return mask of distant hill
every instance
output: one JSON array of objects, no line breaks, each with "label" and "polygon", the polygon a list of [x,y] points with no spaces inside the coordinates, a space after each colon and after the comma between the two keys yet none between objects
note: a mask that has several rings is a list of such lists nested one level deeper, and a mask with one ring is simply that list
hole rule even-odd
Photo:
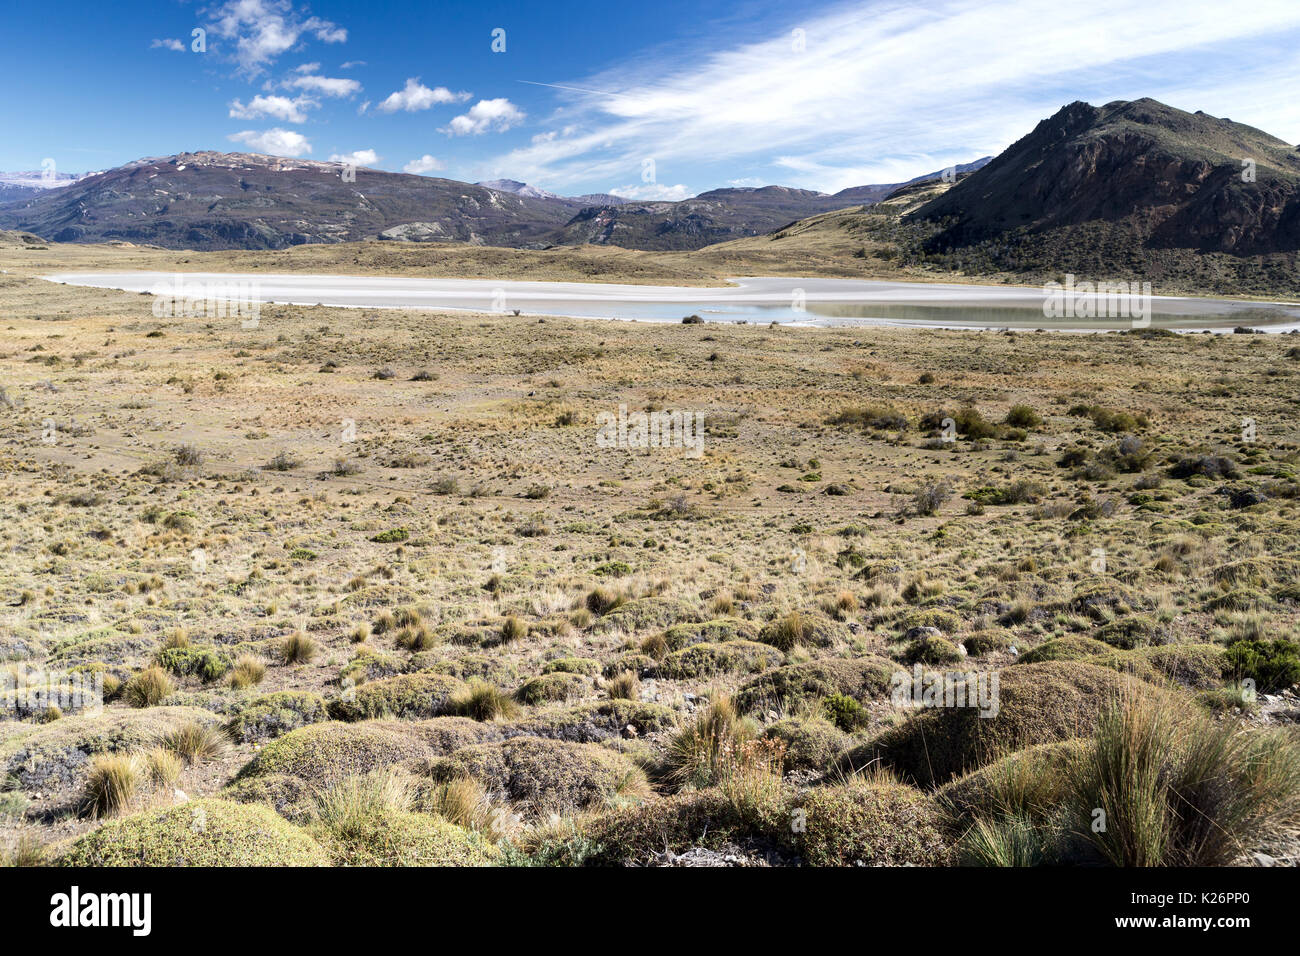
[{"label": "distant hill", "polygon": [[[609,244],[639,249],[660,250],[687,250],[722,242],[765,235],[794,222],[829,211],[878,202],[903,185],[898,183],[853,187],[833,194],[776,186],[716,189],[686,200],[671,202],[629,202],[615,208],[601,207],[585,209],[561,230],[563,243]],[[960,171],[980,168],[989,158],[956,167]],[[942,174],[936,171],[911,181],[932,180]]]},{"label": "distant hill", "polygon": [[478,184],[359,168],[352,183],[343,180],[343,165],[244,153],[199,152],[139,160],[0,207],[0,228],[19,229],[61,242],[124,241],[194,249],[277,249],[306,243],[339,242],[371,238],[416,242],[452,241],[511,247],[538,247],[592,243],[648,250],[693,250],[712,243],[763,234],[801,218],[886,195],[894,186],[868,186],[834,195],[779,186],[714,190],[680,202],[637,202],[609,195],[563,197],[514,180],[494,180]]},{"label": "distant hill", "polygon": [[[848,205],[878,202],[905,186],[923,182],[927,182],[942,178],[947,171],[941,170],[915,177],[905,182],[890,184],[851,187],[834,194],[833,198],[843,201],[838,208],[843,208]],[[959,164],[951,168],[953,178],[981,169],[991,161],[992,157],[985,156],[971,163]]]},{"label": "distant hill", "polygon": [[531,198],[548,199],[579,204],[583,206],[600,205],[619,205],[631,200],[611,194],[587,194],[571,197],[567,197],[543,190],[519,181],[504,179],[484,181],[475,184],[490,189]]}]

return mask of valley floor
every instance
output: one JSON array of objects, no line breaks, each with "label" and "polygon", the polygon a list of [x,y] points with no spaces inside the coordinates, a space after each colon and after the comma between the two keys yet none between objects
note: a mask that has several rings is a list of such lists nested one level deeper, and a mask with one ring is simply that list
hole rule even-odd
[{"label": "valley floor", "polygon": [[[155,318],[149,296],[44,283],[39,272],[93,268],[223,271],[247,266],[253,255],[67,248],[0,250],[0,651],[12,687],[36,674],[104,680],[103,714],[11,708],[0,723],[0,846],[16,862],[185,863],[1017,863],[1047,860],[1190,863],[1295,861],[1300,784],[1297,697],[1300,349],[1290,335],[1177,336],[641,324],[459,313],[265,306],[254,329],[227,318]],[[1186,779],[1202,741],[1226,733],[1215,774],[1250,810],[1214,841],[1172,832],[1152,860],[1121,856],[1133,805],[1110,806],[1113,840],[1087,828],[1119,727],[1159,742],[1162,781]],[[714,268],[612,249],[560,255],[362,247],[351,267],[417,274],[716,284]],[[998,677],[998,715],[898,706],[899,675]],[[703,416],[701,454],[689,430],[654,448],[601,425],[653,410]],[[267,271],[321,268],[323,249],[255,255]]]}]

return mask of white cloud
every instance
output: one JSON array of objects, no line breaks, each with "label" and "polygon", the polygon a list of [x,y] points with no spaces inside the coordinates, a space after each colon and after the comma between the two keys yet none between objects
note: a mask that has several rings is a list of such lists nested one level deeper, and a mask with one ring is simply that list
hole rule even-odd
[{"label": "white cloud", "polygon": [[445,87],[429,88],[423,85],[418,78],[408,78],[403,90],[392,93],[378,105],[377,110],[390,113],[400,110],[411,112],[426,110],[435,105],[467,100],[471,94],[463,92],[454,93]]},{"label": "white cloud", "polygon": [[161,48],[177,52],[184,52],[185,46],[181,40],[173,38],[168,38],[164,39],[153,39],[149,48]]},{"label": "white cloud", "polygon": [[[661,176],[697,178],[699,168],[772,167],[778,155],[796,185],[830,191],[858,184],[893,181],[1000,151],[1070,100],[1107,101],[1151,96],[1187,110],[1201,109],[1256,126],[1294,142],[1300,139],[1300,99],[1287,92],[1300,84],[1300,61],[1291,54],[1300,38],[1300,6],[1293,0],[1253,0],[1225,18],[1220,5],[1204,0],[1098,0],[1072,8],[1054,0],[943,0],[923,6],[856,0],[792,20],[769,35],[718,46],[726,31],[700,29],[698,42],[651,50],[604,73],[572,80],[566,87],[612,93],[560,92],[563,104],[551,120],[576,125],[581,132],[571,137],[544,139],[484,161],[520,179],[558,186],[635,180],[643,158],[654,157]],[[795,51],[790,32],[804,29],[805,49]]]},{"label": "white cloud", "polygon": [[332,154],[329,158],[329,162],[340,163],[361,167],[372,166],[379,162],[381,157],[372,149],[364,149],[345,154]]},{"label": "white cloud", "polygon": [[652,183],[635,186],[623,186],[608,190],[611,194],[630,199],[645,201],[679,201],[695,195],[683,184],[671,185]]},{"label": "white cloud", "polygon": [[445,169],[445,164],[428,153],[418,159],[410,161],[403,166],[403,172],[410,174],[424,174]]},{"label": "white cloud", "polygon": [[293,48],[307,35],[329,44],[346,42],[348,32],[331,22],[315,17],[302,18],[290,0],[228,0],[211,12],[209,31],[217,37],[235,41],[235,57],[242,71],[255,76],[282,54]]},{"label": "white cloud", "polygon": [[302,64],[295,68],[295,72],[302,73],[314,73],[319,72],[321,65],[319,62],[311,62]]},{"label": "white cloud", "polygon": [[307,118],[305,110],[316,107],[320,105],[306,96],[293,99],[281,96],[266,96],[258,94],[245,106],[238,97],[230,103],[229,117],[239,119],[256,119],[267,116],[294,123],[304,123]]},{"label": "white cloud", "polygon": [[362,86],[358,81],[348,78],[331,78],[312,73],[294,77],[284,83],[286,87],[308,91],[329,97],[348,97],[354,95],[361,90]]},{"label": "white cloud", "polygon": [[525,117],[525,113],[504,97],[487,100],[480,100],[464,114],[453,118],[447,127],[441,131],[454,135],[477,135],[491,130],[502,132],[521,122]]},{"label": "white cloud", "polygon": [[299,157],[311,152],[311,144],[301,133],[276,127],[262,131],[247,130],[227,136],[230,141],[243,143],[257,152],[288,157]]}]

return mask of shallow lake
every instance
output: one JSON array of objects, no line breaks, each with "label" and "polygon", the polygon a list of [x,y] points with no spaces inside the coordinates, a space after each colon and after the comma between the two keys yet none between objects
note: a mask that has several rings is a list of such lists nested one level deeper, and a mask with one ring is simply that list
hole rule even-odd
[{"label": "shallow lake", "polygon": [[705,288],[566,282],[503,281],[405,277],[362,277],[292,274],[118,272],[114,273],[62,273],[44,277],[51,281],[169,296],[230,299],[244,297],[256,302],[347,307],[450,310],[669,322],[694,314],[711,321],[837,326],[910,325],[931,327],[1048,329],[1086,331],[1143,327],[1148,317],[1150,327],[1190,330],[1229,330],[1240,325],[1281,332],[1300,329],[1300,302],[1271,303],[1170,296],[1074,296],[1068,317],[1048,317],[1043,309],[1048,296],[1042,288],[815,278],[736,278],[728,288]]}]

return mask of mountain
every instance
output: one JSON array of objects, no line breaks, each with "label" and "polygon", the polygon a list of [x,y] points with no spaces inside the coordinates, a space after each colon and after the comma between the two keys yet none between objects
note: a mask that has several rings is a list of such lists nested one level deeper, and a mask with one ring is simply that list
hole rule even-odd
[{"label": "mountain", "polygon": [[[785,225],[834,210],[878,202],[905,184],[897,183],[854,187],[831,194],[780,186],[725,188],[702,193],[691,199],[672,202],[626,202],[618,207],[600,206],[582,210],[561,232],[563,243],[607,244],[646,250],[691,250],[716,243],[766,235]],[[956,167],[959,172],[977,169],[989,161],[989,157]],[[914,178],[910,183],[934,180],[943,174],[939,171]]]},{"label": "mountain", "polygon": [[0,228],[20,229],[58,241],[91,242],[118,240],[194,249],[275,248],[311,242],[335,242],[373,238],[402,227],[424,238],[519,247],[544,240],[582,208],[580,203],[519,196],[457,181],[357,168],[354,182],[344,182],[342,165],[241,153],[199,152],[135,161],[28,200],[0,207]]},{"label": "mountain", "polygon": [[[692,261],[710,265],[725,275],[815,275],[872,278],[897,278],[905,272],[909,278],[929,278],[916,263],[904,263],[902,249],[915,248],[936,231],[929,223],[904,221],[908,215],[970,176],[971,172],[959,172],[949,181],[938,173],[893,187],[881,200],[839,208],[790,223],[770,233],[711,245],[692,254]],[[885,187],[862,187],[844,192],[872,194],[865,191]]]},{"label": "mountain", "polygon": [[556,194],[542,190],[522,182],[504,179],[484,181],[475,184],[486,188],[521,196],[540,199],[553,199],[558,200],[564,198]]},{"label": "mountain", "polygon": [[483,187],[522,196],[541,199],[549,199],[567,203],[576,203],[581,206],[604,205],[618,205],[631,201],[625,198],[611,194],[586,194],[573,197],[564,197],[515,180],[499,179],[497,180],[483,181],[476,184]]},{"label": "mountain", "polygon": [[585,208],[560,231],[558,241],[562,244],[606,244],[645,250],[686,250],[746,236],[760,235],[791,221],[834,208],[837,201],[823,193],[780,186],[718,189],[681,201],[629,202],[616,206],[604,205]]},{"label": "mountain", "polygon": [[694,250],[713,243],[766,234],[783,225],[846,206],[879,201],[896,186],[859,186],[834,195],[782,186],[718,189],[678,202],[638,202],[605,195],[563,197],[511,179],[473,183],[357,168],[354,182],[344,182],[342,164],[250,154],[205,151],[139,160],[0,207],[0,228],[23,230],[59,242],[123,241],[197,250],[282,248],[299,244],[377,239],[419,242],[455,241],[512,247],[537,247],[593,243],[648,250]]},{"label": "mountain", "polygon": [[925,243],[925,252],[999,268],[1027,269],[1051,267],[1081,273],[1108,270],[1139,272],[1158,267],[1160,260],[1180,260],[1191,269],[1191,255],[1244,257],[1293,256],[1300,247],[1300,150],[1260,130],[1200,112],[1187,113],[1148,98],[1096,107],[1079,101],[1065,106],[973,175],[912,213],[912,218],[934,224],[938,230]]}]

